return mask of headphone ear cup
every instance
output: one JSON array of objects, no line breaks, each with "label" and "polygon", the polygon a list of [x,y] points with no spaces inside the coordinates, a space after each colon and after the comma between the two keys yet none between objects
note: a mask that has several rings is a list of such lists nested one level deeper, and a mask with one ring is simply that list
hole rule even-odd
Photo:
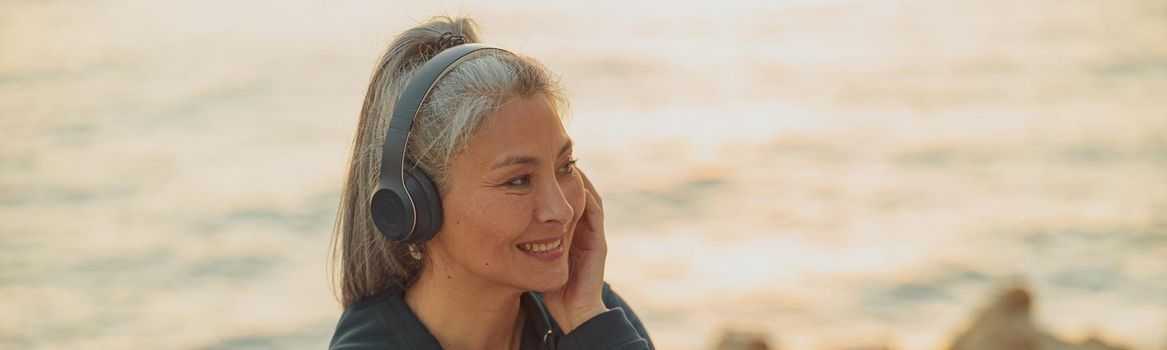
[{"label": "headphone ear cup", "polygon": [[399,193],[390,189],[384,188],[376,190],[370,202],[370,207],[372,219],[378,230],[389,239],[396,241],[404,239],[409,233],[409,229],[412,225],[414,218],[412,217],[413,211],[409,209],[406,202],[408,198],[404,196],[404,193]]},{"label": "headphone ear cup", "polygon": [[413,205],[417,213],[415,230],[409,238],[407,243],[421,243],[432,239],[441,228],[443,214],[440,196],[435,186],[431,180],[420,168],[411,166],[406,169],[405,185],[412,199]]}]

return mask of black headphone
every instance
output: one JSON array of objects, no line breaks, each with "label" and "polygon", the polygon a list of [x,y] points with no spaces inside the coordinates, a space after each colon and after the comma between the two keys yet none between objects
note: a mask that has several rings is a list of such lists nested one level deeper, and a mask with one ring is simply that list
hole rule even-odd
[{"label": "black headphone", "polygon": [[422,243],[434,237],[442,226],[442,207],[439,193],[430,178],[415,164],[406,167],[405,149],[412,124],[425,99],[436,83],[458,63],[480,50],[506,50],[488,45],[475,43],[457,45],[442,51],[423,65],[409,82],[395,106],[383,145],[379,185],[369,201],[373,221],[378,230],[391,240],[407,243]]}]

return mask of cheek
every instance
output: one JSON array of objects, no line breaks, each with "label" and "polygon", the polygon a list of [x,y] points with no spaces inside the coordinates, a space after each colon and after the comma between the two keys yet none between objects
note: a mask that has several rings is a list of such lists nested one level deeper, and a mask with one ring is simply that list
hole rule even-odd
[{"label": "cheek", "polygon": [[485,196],[470,202],[445,219],[453,220],[461,235],[460,239],[467,250],[475,251],[477,255],[488,255],[495,254],[496,249],[482,249],[486,247],[495,247],[510,246],[513,241],[521,236],[524,230],[529,214],[524,202],[513,196]]}]

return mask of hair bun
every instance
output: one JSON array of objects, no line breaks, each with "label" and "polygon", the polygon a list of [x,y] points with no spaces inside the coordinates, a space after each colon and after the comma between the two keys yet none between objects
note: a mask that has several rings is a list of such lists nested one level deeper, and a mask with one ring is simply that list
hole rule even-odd
[{"label": "hair bun", "polygon": [[443,51],[452,47],[464,44],[468,41],[466,37],[460,34],[456,34],[452,32],[445,32],[440,36],[438,46],[438,52]]}]

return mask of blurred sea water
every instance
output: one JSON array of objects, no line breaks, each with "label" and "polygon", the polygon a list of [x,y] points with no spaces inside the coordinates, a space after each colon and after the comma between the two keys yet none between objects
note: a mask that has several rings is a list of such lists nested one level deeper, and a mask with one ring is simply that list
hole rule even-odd
[{"label": "blurred sea water", "polygon": [[491,42],[532,55],[561,75],[574,107],[569,126],[583,168],[596,183],[607,207],[608,281],[635,307],[660,349],[708,348],[722,327],[760,329],[785,349],[839,349],[876,344],[911,350],[943,348],[1000,286],[1022,281],[1033,289],[1038,324],[1069,340],[1096,335],[1134,349],[1167,349],[1167,49],[1167,3],[1160,1],[759,1],[702,3],[593,1],[584,3],[480,2],[81,1],[0,1],[0,348],[195,348],[199,349],[320,348],[326,346],[340,311],[327,286],[325,259],[343,168],[372,63],[391,38],[415,22],[444,11],[475,16]]}]

